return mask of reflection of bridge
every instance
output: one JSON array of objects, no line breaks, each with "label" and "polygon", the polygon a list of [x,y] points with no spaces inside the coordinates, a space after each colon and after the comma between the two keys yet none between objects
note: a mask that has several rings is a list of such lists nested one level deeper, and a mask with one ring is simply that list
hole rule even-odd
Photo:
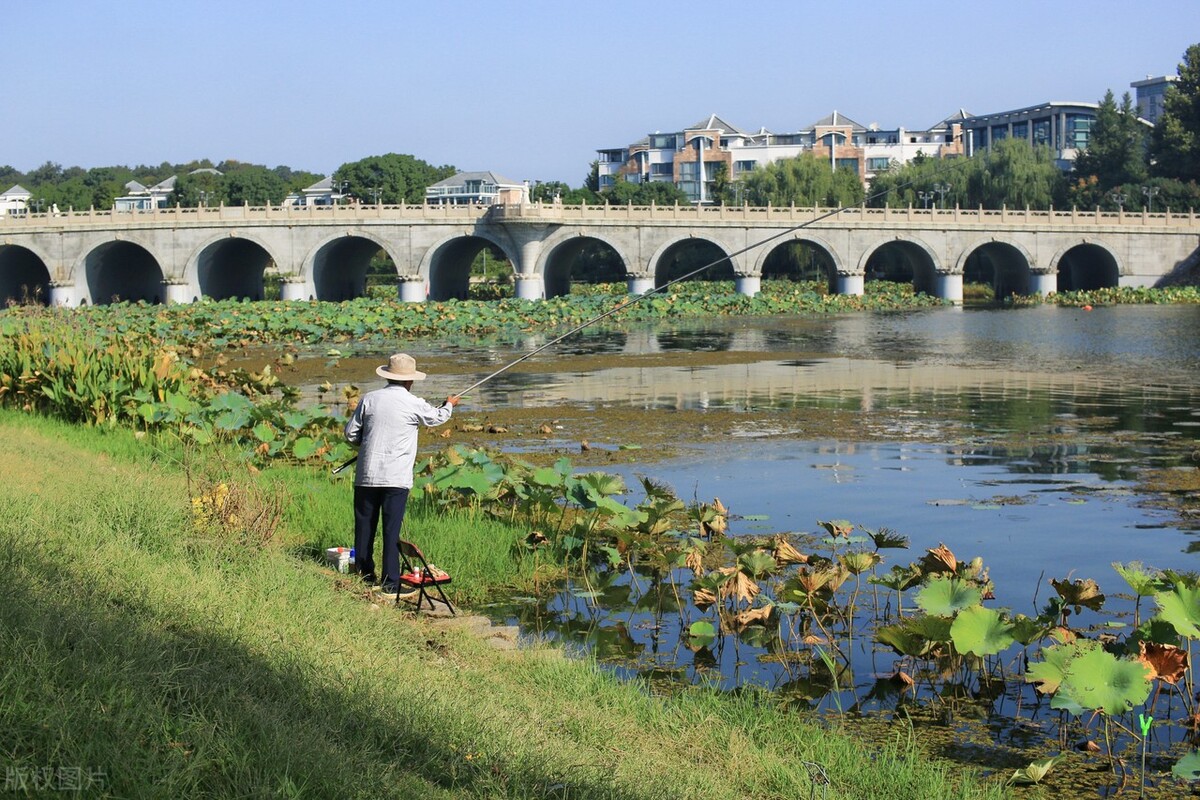
[{"label": "reflection of bridge", "polygon": [[770,258],[781,249],[798,242],[834,292],[860,294],[868,276],[910,281],[921,291],[961,302],[963,280],[992,284],[999,295],[1109,286],[1150,286],[1198,253],[1200,222],[1194,214],[1173,214],[850,208],[825,217],[829,210],[786,208],[568,206],[537,204],[498,206],[348,206],[288,208],[235,207],[28,215],[0,218],[0,300],[35,295],[57,305],[110,302],[114,298],[154,302],[263,296],[264,274],[272,267],[283,278],[282,299],[344,300],[363,294],[369,260],[382,248],[396,265],[400,299],[408,301],[465,297],[473,258],[488,244],[502,250],[513,266],[517,297],[531,300],[568,292],[573,266],[588,246],[607,250],[624,265],[630,291],[642,292],[669,279],[677,256],[691,247],[730,258],[713,273],[733,278],[740,292],[753,294],[773,268]]}]

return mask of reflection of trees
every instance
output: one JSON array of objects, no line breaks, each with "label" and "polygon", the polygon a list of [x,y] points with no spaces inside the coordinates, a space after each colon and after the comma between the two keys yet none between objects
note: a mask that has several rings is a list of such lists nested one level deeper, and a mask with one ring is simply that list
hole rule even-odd
[{"label": "reflection of trees", "polygon": [[703,240],[695,239],[673,244],[661,257],[656,268],[656,287],[711,264],[711,268],[694,277],[695,280],[717,281],[718,280],[734,280],[733,266],[722,249],[713,243]]},{"label": "reflection of trees", "polygon": [[810,242],[792,241],[776,247],[763,262],[762,275],[764,279],[776,278],[797,281],[830,281],[834,275],[834,267],[832,259],[828,253]]}]

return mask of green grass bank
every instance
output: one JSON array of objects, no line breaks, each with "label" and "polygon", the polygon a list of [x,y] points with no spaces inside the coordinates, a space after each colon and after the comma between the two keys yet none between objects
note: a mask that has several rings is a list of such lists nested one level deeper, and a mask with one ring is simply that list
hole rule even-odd
[{"label": "green grass bank", "polygon": [[[499,652],[468,633],[365,601],[355,592],[338,590],[338,577],[299,553],[321,523],[326,509],[344,489],[320,478],[241,473],[258,502],[284,502],[288,509],[260,539],[233,536],[221,525],[198,526],[193,497],[237,472],[185,452],[165,452],[128,432],[70,426],[8,411],[0,413],[0,471],[7,487],[0,501],[0,753],[10,792],[34,796],[56,789],[90,797],[324,797],[789,798],[817,796],[803,761],[819,762],[831,777],[830,798],[985,798],[1002,796],[1001,777],[979,780],[956,764],[923,758],[900,727],[892,746],[871,749],[774,708],[766,694],[723,696],[701,689],[664,699],[546,646]],[[511,556],[492,541],[499,532],[478,530],[472,550],[496,562]],[[427,546],[462,575],[473,567],[447,542]],[[425,536],[435,526],[414,514],[412,535]],[[516,564],[514,581],[532,573],[530,565]],[[487,591],[464,580],[466,596]]]}]

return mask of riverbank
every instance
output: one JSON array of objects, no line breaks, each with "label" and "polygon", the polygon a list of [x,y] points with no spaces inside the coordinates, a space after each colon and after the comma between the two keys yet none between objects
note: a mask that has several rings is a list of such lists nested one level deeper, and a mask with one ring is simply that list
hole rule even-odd
[{"label": "riverbank", "polygon": [[497,651],[466,632],[431,627],[428,621],[365,601],[354,592],[338,591],[339,577],[284,544],[295,532],[275,530],[270,537],[223,537],[199,520],[193,492],[203,477],[204,462],[154,448],[129,432],[76,428],[6,411],[0,418],[0,460],[7,486],[0,504],[0,664],[0,743],[11,788],[31,795],[75,781],[88,796],[593,797],[802,798],[814,790],[807,762],[822,765],[837,797],[967,798],[1001,796],[998,780],[980,781],[953,764],[925,760],[902,729],[884,746],[869,749],[836,732],[800,722],[753,693],[726,697],[702,689],[663,699],[604,674],[592,664],[534,644],[514,653]]}]

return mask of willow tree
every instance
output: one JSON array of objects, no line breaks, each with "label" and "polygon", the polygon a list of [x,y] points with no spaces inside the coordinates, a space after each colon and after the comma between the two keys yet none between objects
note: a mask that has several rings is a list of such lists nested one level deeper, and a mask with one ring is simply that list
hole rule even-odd
[{"label": "willow tree", "polygon": [[809,151],[797,157],[779,160],[753,170],[744,180],[743,196],[748,204],[759,206],[853,206],[863,202],[864,192],[860,179],[854,171],[844,167],[831,169],[828,161]]}]

